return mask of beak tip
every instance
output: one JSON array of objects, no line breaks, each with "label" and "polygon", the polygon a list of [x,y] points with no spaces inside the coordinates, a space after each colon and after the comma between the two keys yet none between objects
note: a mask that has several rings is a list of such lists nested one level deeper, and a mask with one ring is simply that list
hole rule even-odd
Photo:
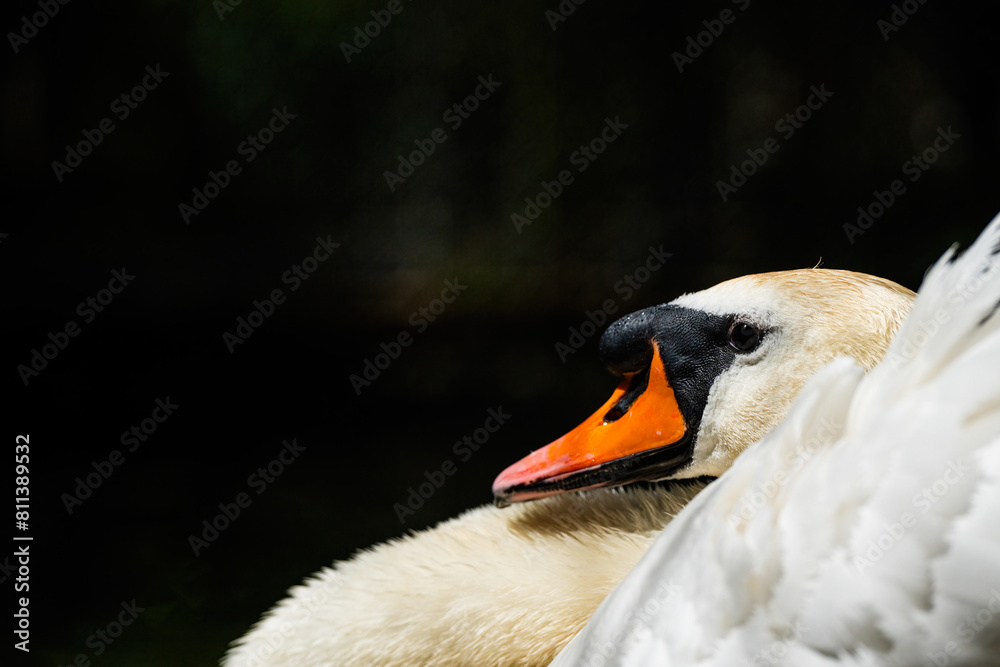
[{"label": "beak tip", "polygon": [[496,477],[492,485],[492,492],[494,495],[498,495],[502,494],[504,490],[510,486],[510,484],[506,478],[509,477],[508,473],[510,469],[509,467]]},{"label": "beak tip", "polygon": [[494,481],[492,487],[492,491],[494,498],[494,504],[498,507],[505,507],[511,504],[509,500],[509,490],[518,483],[516,470],[517,464],[509,467],[499,474]]}]

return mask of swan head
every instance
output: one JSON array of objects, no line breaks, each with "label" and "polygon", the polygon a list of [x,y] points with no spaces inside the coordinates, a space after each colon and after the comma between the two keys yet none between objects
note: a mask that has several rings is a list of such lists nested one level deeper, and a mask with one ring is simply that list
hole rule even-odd
[{"label": "swan head", "polygon": [[684,295],[671,302],[635,312],[614,322],[600,338],[600,356],[610,371],[622,379],[609,400],[574,430],[505,469],[492,485],[497,505],[535,499],[563,492],[649,481],[721,475],[742,451],[780,423],[799,390],[815,371],[838,356],[851,356],[867,370],[878,363],[910,308],[915,293],[889,280],[849,271],[822,269],[808,269],[751,275],[730,280],[703,291]]}]

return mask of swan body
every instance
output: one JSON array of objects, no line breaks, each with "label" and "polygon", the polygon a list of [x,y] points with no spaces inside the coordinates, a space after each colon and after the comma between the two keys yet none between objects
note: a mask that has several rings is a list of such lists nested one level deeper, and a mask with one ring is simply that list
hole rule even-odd
[{"label": "swan body", "polygon": [[[845,271],[814,269],[745,276],[620,319],[602,337],[601,353],[609,367],[624,378],[620,387],[593,419],[506,470],[493,486],[500,504],[540,499],[504,509],[483,506],[423,532],[376,546],[313,576],[272,609],[223,659],[224,667],[421,666],[505,665],[546,666],[586,622],[611,589],[625,577],[675,515],[707,484],[704,477],[721,475],[741,452],[779,423],[801,387],[815,371],[838,356],[850,355],[864,368],[875,367],[910,307],[913,292],[883,279]],[[645,480],[653,485],[611,488]],[[564,494],[574,489],[591,489],[584,494]]]},{"label": "swan body", "polygon": [[687,506],[555,662],[554,667],[598,664],[624,667],[736,665],[1000,665],[1000,371],[1000,215],[960,259],[951,250],[929,272],[912,311],[880,365],[866,375],[851,359],[838,359],[811,378],[782,424],[745,452],[726,473]]},{"label": "swan body", "polygon": [[547,665],[589,618],[600,602],[637,562],[669,520],[707,483],[698,480],[678,482],[669,494],[641,488],[599,489],[588,496],[569,494],[503,509],[485,505],[416,535],[382,544],[322,571],[291,592],[224,661],[227,666],[367,666],[402,667],[440,665]]}]

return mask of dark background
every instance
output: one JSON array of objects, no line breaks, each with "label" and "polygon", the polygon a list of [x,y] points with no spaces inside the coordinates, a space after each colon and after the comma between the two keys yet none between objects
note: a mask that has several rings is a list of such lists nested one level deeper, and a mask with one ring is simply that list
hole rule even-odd
[{"label": "dark background", "polygon": [[[746,273],[823,265],[878,274],[916,289],[927,266],[955,240],[967,245],[1000,207],[995,190],[1000,129],[994,19],[977,4],[928,2],[885,40],[876,22],[894,12],[889,3],[751,3],[745,11],[729,1],[672,6],[587,1],[553,30],[544,14],[558,3],[409,2],[349,64],[340,50],[385,2],[307,3],[246,0],[220,19],[214,4],[151,1],[67,4],[15,53],[6,37],[2,86],[2,215],[0,245],[7,366],[2,415],[8,453],[18,433],[31,435],[31,658],[4,646],[17,664],[63,665],[82,653],[99,665],[211,665],[291,584],[357,549],[426,526],[490,500],[490,482],[503,467],[568,430],[604,401],[616,382],[599,366],[595,336],[563,363],[554,347],[606,299],[615,299],[619,315]],[[121,433],[151,415],[155,399],[168,397],[181,407],[69,516],[61,498],[117,448]],[[232,355],[221,337],[276,287],[288,298]],[[187,540],[238,494],[249,490],[253,503],[196,558]],[[402,526],[393,507],[448,458],[459,470]],[[415,340],[359,397],[348,379],[403,330]],[[392,193],[382,175],[440,126],[449,138]],[[782,147],[724,203],[715,184],[772,136]],[[451,445],[483,424],[487,408],[500,406],[513,417],[468,462],[459,462]],[[234,158],[243,171],[187,225],[177,208]],[[565,168],[576,180],[519,235],[510,218]],[[26,387],[17,370],[71,319],[83,329]],[[727,7],[737,18],[680,74],[671,56]],[[51,165],[108,116],[116,128],[60,183]],[[294,293],[280,278],[326,235],[342,246]],[[897,178],[908,190],[851,244],[843,228]],[[266,125],[276,106],[297,116],[251,164],[241,160],[237,145]],[[570,155],[599,134],[607,116],[629,126],[585,172],[576,172]],[[949,126],[962,137],[912,184],[901,166]],[[123,267],[137,278],[87,325],[75,310]],[[87,641],[132,599],[146,611],[99,657]],[[627,301],[613,287],[660,245],[674,256]],[[801,105],[820,84],[835,95],[788,140],[775,131],[775,122]],[[123,121],[109,107],[157,64],[170,75]],[[276,457],[291,437],[307,449],[258,496],[247,477]],[[467,289],[421,334],[407,320],[456,277]],[[455,131],[441,117],[491,74],[502,85]],[[22,31],[22,17],[40,11],[35,3],[17,0],[2,24],[5,33]],[[0,571],[1,587],[13,608],[13,576]]]}]

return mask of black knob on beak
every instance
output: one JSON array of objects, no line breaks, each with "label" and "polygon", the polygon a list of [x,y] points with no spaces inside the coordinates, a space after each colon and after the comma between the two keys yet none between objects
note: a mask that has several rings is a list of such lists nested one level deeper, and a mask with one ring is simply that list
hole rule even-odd
[{"label": "black knob on beak", "polygon": [[648,369],[653,355],[652,341],[655,331],[655,323],[673,306],[662,305],[644,309],[625,316],[612,323],[602,336],[599,349],[601,359],[611,372],[620,376],[629,373],[637,373]]}]

